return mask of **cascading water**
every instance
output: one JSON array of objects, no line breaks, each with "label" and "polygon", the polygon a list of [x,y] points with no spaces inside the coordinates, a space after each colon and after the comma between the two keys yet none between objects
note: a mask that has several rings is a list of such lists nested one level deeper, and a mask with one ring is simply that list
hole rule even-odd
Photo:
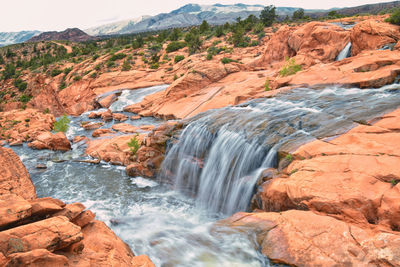
[{"label": "cascading water", "polygon": [[339,54],[336,59],[336,61],[338,61],[342,60],[351,56],[351,52],[352,44],[350,41],[345,47]]},{"label": "cascading water", "polygon": [[[61,199],[67,203],[80,202],[96,213],[97,219],[104,221],[130,246],[136,254],[148,254],[156,266],[188,266],[192,267],[217,266],[270,266],[269,262],[260,252],[253,232],[245,234],[219,225],[214,225],[215,221],[225,217],[210,210],[228,213],[246,209],[260,171],[271,165],[276,165],[276,151],[285,147],[296,146],[310,140],[342,133],[354,125],[354,121],[361,122],[398,107],[400,102],[400,86],[393,85],[384,88],[367,90],[331,88],[322,90],[300,89],[268,99],[258,99],[242,105],[207,112],[191,119],[177,142],[169,151],[163,166],[164,170],[160,179],[167,177],[174,180],[176,188],[197,197],[192,198],[171,190],[163,184],[139,177],[127,177],[123,166],[112,166],[106,163],[94,164],[83,163],[85,147],[83,143],[73,144],[73,149],[65,153],[60,152],[31,150],[26,145],[13,148],[20,156],[30,173],[39,197],[49,196]],[[91,139],[91,132],[80,128],[80,122],[87,119],[87,114],[72,119],[68,136],[85,135]],[[135,125],[160,123],[156,119],[142,118],[138,120],[125,122]],[[47,169],[35,169],[38,164],[46,165]],[[112,126],[108,122],[104,127]]]},{"label": "cascading water", "polygon": [[163,163],[160,179],[173,179],[175,188],[195,197],[197,205],[215,212],[221,212],[225,214],[231,214],[237,211],[246,211],[255,189],[255,185],[263,169],[276,166],[276,153],[278,149],[290,150],[305,142],[315,139],[340,134],[355,126],[356,122],[363,122],[381,113],[399,106],[400,96],[398,89],[399,85],[393,85],[384,88],[367,90],[331,88],[321,90],[297,89],[270,99],[258,99],[239,106],[210,111],[199,115],[189,121],[187,126],[181,134],[177,143],[172,146]]}]

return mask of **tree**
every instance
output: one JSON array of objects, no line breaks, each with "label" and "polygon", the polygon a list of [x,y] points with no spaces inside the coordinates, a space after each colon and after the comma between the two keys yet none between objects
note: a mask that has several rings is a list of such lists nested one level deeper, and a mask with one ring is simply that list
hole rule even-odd
[{"label": "tree", "polygon": [[210,27],[210,26],[206,20],[203,20],[202,24],[200,26],[200,33],[204,33],[208,31],[209,31]]},{"label": "tree", "polygon": [[266,7],[261,11],[260,18],[263,24],[268,27],[272,25],[274,22],[277,16],[276,15],[276,10],[275,6],[271,5]]},{"label": "tree", "polygon": [[16,71],[16,67],[12,64],[10,63],[6,65],[4,70],[3,73],[3,79],[6,80],[11,78],[15,75]]},{"label": "tree", "polygon": [[170,40],[173,41],[178,41],[181,37],[181,30],[177,28],[174,28],[172,32],[169,37]]},{"label": "tree", "polygon": [[292,18],[294,21],[299,20],[305,19],[304,18],[304,9],[301,8],[297,10],[293,13]]},{"label": "tree", "polygon": [[201,48],[202,42],[200,38],[200,35],[197,29],[195,28],[193,28],[190,32],[186,34],[185,38],[185,42],[187,43],[189,50],[189,54],[193,54]]},{"label": "tree", "polygon": [[400,8],[398,8],[394,10],[390,17],[386,19],[386,22],[388,22],[392,24],[399,25],[400,25]]},{"label": "tree", "polygon": [[3,57],[0,53],[0,65],[4,64],[5,62]]}]

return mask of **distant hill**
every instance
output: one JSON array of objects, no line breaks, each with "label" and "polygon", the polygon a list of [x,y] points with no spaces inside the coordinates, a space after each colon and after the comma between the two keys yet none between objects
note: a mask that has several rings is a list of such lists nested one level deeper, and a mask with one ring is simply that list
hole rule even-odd
[{"label": "distant hill", "polygon": [[[125,34],[159,30],[177,27],[184,27],[201,24],[202,20],[206,20],[211,24],[223,24],[227,22],[234,22],[238,17],[245,18],[252,14],[258,16],[265,6],[259,5],[248,5],[244,4],[226,5],[219,4],[211,5],[188,4],[169,13],[164,13],[154,16],[143,16],[139,18],[104,25],[85,30],[85,32],[91,35],[108,35]],[[299,8],[285,7],[277,7],[277,14],[281,16],[291,15]],[[307,10],[309,12],[320,10]]]},{"label": "distant hill", "polygon": [[26,41],[37,35],[41,33],[40,31],[22,31],[20,32],[0,32],[0,47],[17,43],[21,43]]},{"label": "distant hill", "polygon": [[97,39],[98,38],[89,35],[81,30],[77,28],[71,28],[61,32],[53,31],[48,32],[44,32],[28,40],[28,42],[50,41],[53,40],[64,40],[68,41],[81,42],[93,40]]},{"label": "distant hill", "polygon": [[[400,1],[392,1],[394,2],[379,3],[373,4],[369,4],[353,7],[344,8],[340,9],[335,9],[338,13],[343,15],[350,16],[358,14],[377,14],[382,11],[385,10],[389,10],[393,8],[399,8],[400,6]],[[321,12],[316,12],[310,15],[313,17],[325,16],[330,11],[325,11]]]}]

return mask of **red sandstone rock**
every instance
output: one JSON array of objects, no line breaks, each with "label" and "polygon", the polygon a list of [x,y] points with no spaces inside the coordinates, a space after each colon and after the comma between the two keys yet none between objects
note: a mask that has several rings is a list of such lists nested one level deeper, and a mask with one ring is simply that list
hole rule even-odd
[{"label": "red sandstone rock", "polygon": [[97,129],[103,126],[105,124],[102,122],[95,122],[97,123],[89,122],[82,122],[81,125],[85,130],[92,130]]},{"label": "red sandstone rock", "polygon": [[44,197],[46,198],[42,198],[31,200],[29,202],[31,206],[32,204],[32,215],[48,215],[60,211],[65,207],[65,203],[60,200],[51,198],[49,197]]},{"label": "red sandstone rock", "polygon": [[384,45],[397,43],[400,38],[399,26],[394,25],[387,23],[382,22],[375,19],[369,19],[371,20],[366,20],[359,23],[352,29],[350,38],[352,43],[352,55],[354,56],[360,53],[365,50],[374,50],[382,48]]},{"label": "red sandstone rock", "polygon": [[125,115],[120,113],[115,113],[113,114],[112,115],[114,120],[120,121],[122,122],[128,120],[128,116]]},{"label": "red sandstone rock", "polygon": [[262,184],[262,191],[258,193],[262,209],[266,211],[280,211],[290,209],[306,209],[329,215],[347,222],[363,224],[377,224],[390,229],[400,229],[400,207],[396,204],[400,199],[399,184],[395,185],[400,179],[400,171],[392,166],[400,166],[400,135],[396,130],[394,131],[381,127],[387,125],[386,119],[395,125],[400,125],[400,112],[396,111],[387,115],[379,122],[372,126],[360,126],[337,138],[330,141],[316,141],[300,147],[293,155],[296,160],[289,165],[287,171],[290,175],[289,178],[277,178]]},{"label": "red sandstone rock", "polygon": [[14,223],[31,216],[32,211],[32,207],[27,200],[19,196],[12,194],[5,194],[0,196],[0,229],[3,228],[12,223]]},{"label": "red sandstone rock", "polygon": [[69,141],[63,132],[59,132],[55,134],[53,134],[49,132],[45,132],[36,137],[36,139],[31,143],[27,145],[30,147],[36,149],[49,149],[54,150],[67,151],[71,149],[71,145]]},{"label": "red sandstone rock", "polygon": [[400,237],[399,232],[381,231],[377,228],[361,228],[327,216],[318,215],[308,211],[291,210],[279,213],[238,213],[223,221],[223,223],[243,230],[249,228],[257,233],[257,239],[261,247],[261,252],[273,262],[286,264],[292,266],[380,266],[380,262],[393,266],[400,265]]},{"label": "red sandstone rock", "polygon": [[118,98],[116,94],[112,94],[110,95],[106,97],[105,97],[99,101],[97,102],[104,108],[109,108],[113,102],[115,102]]},{"label": "red sandstone rock", "polygon": [[44,132],[51,130],[55,121],[54,115],[48,114],[44,114],[38,110],[32,109],[27,109],[25,110],[14,110],[6,112],[0,112],[0,138],[9,140],[9,142],[13,143],[19,143],[22,141],[30,141],[35,139],[39,135]]},{"label": "red sandstone rock", "polygon": [[20,253],[16,253],[9,255],[7,262],[3,265],[6,267],[21,267],[25,266],[34,267],[43,267],[47,266],[56,267],[64,267],[69,266],[68,260],[65,256],[59,255],[54,254],[49,251],[45,249],[36,249],[31,251]]},{"label": "red sandstone rock", "polygon": [[28,200],[36,198],[36,194],[35,189],[28,173],[26,169],[19,158],[11,149],[0,147],[0,195],[14,194],[24,198]]},{"label": "red sandstone rock", "polygon": [[51,218],[41,221],[21,226],[5,231],[0,232],[0,251],[6,256],[19,252],[25,252],[36,249],[46,249],[52,252],[52,251],[60,249],[84,239],[79,227],[71,223],[66,217],[60,216]]},{"label": "red sandstone rock", "polygon": [[112,133],[116,133],[110,129],[98,129],[94,131],[93,130],[92,137],[98,137],[107,136],[111,134]]},{"label": "red sandstone rock", "polygon": [[113,113],[111,112],[112,111],[108,109],[107,111],[103,112],[102,111],[101,117],[103,121],[111,121],[113,118]]},{"label": "red sandstone rock", "polygon": [[112,127],[113,130],[125,133],[136,133],[139,128],[135,126],[131,125],[127,123],[117,123],[119,124],[114,124]]}]

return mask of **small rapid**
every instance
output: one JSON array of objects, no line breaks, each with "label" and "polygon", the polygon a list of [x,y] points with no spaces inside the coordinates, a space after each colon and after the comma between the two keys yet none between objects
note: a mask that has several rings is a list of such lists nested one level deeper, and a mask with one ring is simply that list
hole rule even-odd
[{"label": "small rapid", "polygon": [[351,56],[351,52],[352,44],[350,41],[343,49],[339,54],[336,59],[336,61],[340,61]]},{"label": "small rapid", "polygon": [[[345,89],[332,87],[321,90],[299,89],[268,99],[257,99],[241,105],[205,112],[185,122],[186,126],[177,138],[171,141],[161,174],[156,181],[138,177],[127,177],[124,166],[113,166],[107,163],[91,164],[82,161],[89,158],[83,153],[86,147],[83,142],[73,144],[72,151],[64,152],[30,150],[26,145],[12,148],[21,158],[30,173],[39,197],[49,196],[61,199],[67,203],[80,202],[96,213],[97,219],[104,221],[119,237],[129,244],[135,254],[147,254],[157,266],[230,266],[270,266],[269,261],[261,254],[254,232],[241,232],[214,223],[237,211],[246,211],[262,170],[277,164],[277,151],[296,147],[306,142],[343,133],[356,125],[400,106],[400,85],[392,85],[378,89]],[[68,137],[84,135],[91,139],[91,131],[82,130],[80,123],[88,119],[86,113],[79,117],[72,117]],[[152,118],[125,121],[136,126],[144,124],[161,124],[160,120]],[[129,104],[137,100],[131,90]],[[123,106],[118,101],[128,102],[123,97],[113,104]],[[39,164],[47,165],[46,169],[35,168]],[[111,128],[111,123],[106,123],[103,127]],[[173,182],[173,189],[166,181]]]}]

